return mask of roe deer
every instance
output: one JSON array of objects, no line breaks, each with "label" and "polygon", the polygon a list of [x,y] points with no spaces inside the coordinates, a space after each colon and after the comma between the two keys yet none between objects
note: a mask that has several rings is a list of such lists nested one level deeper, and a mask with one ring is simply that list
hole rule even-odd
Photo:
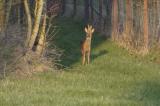
[{"label": "roe deer", "polygon": [[86,60],[86,55],[87,57],[87,61],[89,65],[90,61],[90,57],[91,45],[91,41],[94,30],[95,29],[91,26],[89,24],[88,27],[85,27],[86,37],[84,41],[83,39],[81,46],[82,60],[82,65],[84,65]]}]

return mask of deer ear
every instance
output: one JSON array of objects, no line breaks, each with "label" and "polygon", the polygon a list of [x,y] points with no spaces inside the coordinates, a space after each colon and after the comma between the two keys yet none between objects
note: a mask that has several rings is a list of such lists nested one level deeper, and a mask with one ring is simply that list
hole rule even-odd
[{"label": "deer ear", "polygon": [[92,31],[92,33],[96,30],[93,28]]},{"label": "deer ear", "polygon": [[88,33],[88,30],[85,26],[85,32]]}]

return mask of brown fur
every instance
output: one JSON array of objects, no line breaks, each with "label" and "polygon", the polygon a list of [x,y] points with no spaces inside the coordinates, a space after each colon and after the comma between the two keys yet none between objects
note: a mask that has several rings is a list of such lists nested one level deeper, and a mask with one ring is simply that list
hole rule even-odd
[{"label": "brown fur", "polygon": [[84,66],[86,59],[86,55],[87,57],[87,61],[89,65],[90,61],[90,57],[91,45],[91,41],[94,30],[94,28],[92,26],[88,25],[88,27],[85,27],[86,37],[84,41],[82,42],[81,47],[82,59],[82,63]]}]

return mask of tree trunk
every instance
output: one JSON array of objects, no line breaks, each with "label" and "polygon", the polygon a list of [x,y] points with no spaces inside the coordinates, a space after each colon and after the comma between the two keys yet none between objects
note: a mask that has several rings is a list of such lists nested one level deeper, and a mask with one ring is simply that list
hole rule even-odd
[{"label": "tree trunk", "polygon": [[120,17],[119,24],[120,22],[119,27],[119,31],[121,34],[124,30],[125,16],[125,6],[124,2],[125,4],[124,0],[121,1],[121,0],[119,2],[119,8],[120,14],[119,12]]},{"label": "tree trunk", "polygon": [[125,29],[126,31],[125,38],[127,38],[127,39],[131,37],[130,35],[132,28],[132,24],[133,26],[132,21],[132,4],[131,0],[126,0],[126,24]]},{"label": "tree trunk", "polygon": [[38,2],[35,2],[35,3],[34,16],[36,17],[37,12],[38,8]]},{"label": "tree trunk", "polygon": [[62,0],[62,11],[61,15],[64,15],[66,8],[66,0]]},{"label": "tree trunk", "polygon": [[85,23],[88,23],[89,21],[89,8],[90,4],[89,6],[89,0],[84,0],[84,4],[85,2],[84,6],[85,4],[84,8],[85,6],[84,11],[84,17]]},{"label": "tree trunk", "polygon": [[[157,0],[153,0],[153,15],[154,13],[153,18],[153,35],[156,35],[157,29],[157,24],[158,20],[157,22],[157,17],[159,10],[157,13],[156,9],[157,11],[157,3],[158,5],[157,1]],[[158,1],[159,3],[160,1],[159,0]],[[152,40],[154,40],[153,38]]]},{"label": "tree trunk", "polygon": [[[19,26],[21,23],[21,12],[20,14],[21,11],[20,10],[21,8],[19,4],[17,7],[17,21]],[[22,2],[19,0],[18,0],[18,2]]]},{"label": "tree trunk", "polygon": [[5,29],[7,29],[9,19],[12,5],[12,0],[8,0],[10,1],[6,1],[6,9],[5,13],[6,11],[5,20],[6,18],[5,23]]},{"label": "tree trunk", "polygon": [[101,32],[102,28],[102,21],[103,9],[103,0],[99,0],[99,24],[100,26],[99,27]]},{"label": "tree trunk", "polygon": [[77,0],[73,0],[73,12],[72,16],[73,18],[76,14],[77,10]]},{"label": "tree trunk", "polygon": [[112,34],[111,35],[112,31],[112,12],[113,14],[112,9],[113,11],[112,6],[114,5],[109,5],[113,3],[113,1],[111,0],[104,0],[104,2],[106,13],[107,14],[105,18],[106,22],[105,28],[106,36],[106,37],[110,37]]},{"label": "tree trunk", "polygon": [[111,6],[113,6],[112,10],[113,8],[112,13],[112,40],[115,41],[117,37],[118,21],[118,0],[113,0],[113,5]]},{"label": "tree trunk", "polygon": [[31,15],[28,3],[28,0],[24,0],[25,14],[26,12],[27,20],[27,26],[28,24],[27,29],[27,38],[25,42],[25,46],[28,47],[29,41],[31,36],[32,30],[32,22]]},{"label": "tree trunk", "polygon": [[38,0],[35,2],[38,2],[37,6],[38,5],[37,9],[37,13],[35,19],[33,28],[31,36],[29,43],[29,49],[32,49],[34,45],[36,38],[38,34],[40,23],[42,13],[43,7],[43,0]]},{"label": "tree trunk", "polygon": [[5,23],[4,24],[5,20],[5,9],[4,5],[5,7],[4,3],[5,4],[4,0],[0,0],[0,32],[3,31],[4,31]]},{"label": "tree trunk", "polygon": [[159,14],[160,8],[160,2],[157,2],[157,7],[158,19],[158,24],[157,37],[158,42],[160,45],[160,12]]},{"label": "tree trunk", "polygon": [[43,14],[42,24],[40,29],[40,33],[37,46],[36,48],[36,52],[39,56],[43,55],[44,49],[45,51],[46,37],[46,28],[47,14],[47,5],[48,4],[44,3]]},{"label": "tree trunk", "polygon": [[90,0],[91,13],[91,21],[92,23],[94,19],[94,15],[93,4],[93,0]]},{"label": "tree trunk", "polygon": [[38,44],[36,48],[36,52],[38,55],[42,55],[44,51],[45,47],[46,37],[46,16],[47,18],[46,13],[43,18],[42,26],[39,39]]},{"label": "tree trunk", "polygon": [[144,22],[144,44],[145,52],[148,52],[149,44],[149,40],[148,27],[148,0],[144,0],[144,20],[143,18]]}]

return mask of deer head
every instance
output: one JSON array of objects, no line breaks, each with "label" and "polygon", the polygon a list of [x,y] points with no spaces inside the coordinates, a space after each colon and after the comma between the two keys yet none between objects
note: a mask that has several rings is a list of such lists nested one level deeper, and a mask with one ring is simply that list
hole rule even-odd
[{"label": "deer head", "polygon": [[90,25],[86,26],[88,27],[85,27],[86,36],[91,38],[95,29]]}]

